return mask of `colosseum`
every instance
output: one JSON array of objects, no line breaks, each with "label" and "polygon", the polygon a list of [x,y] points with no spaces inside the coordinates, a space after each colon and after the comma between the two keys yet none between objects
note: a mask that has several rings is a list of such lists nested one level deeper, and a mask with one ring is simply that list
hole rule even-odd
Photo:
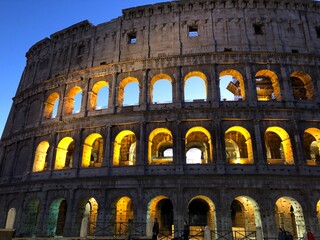
[{"label": "colosseum", "polygon": [[1,140],[0,149],[0,232],[18,238],[59,238],[125,239],[132,218],[132,237],[136,239],[151,239],[153,222],[158,219],[160,230],[158,239],[177,239],[181,237],[185,220],[190,224],[190,239],[278,239],[279,229],[283,229],[295,239],[302,239],[308,228],[320,239],[320,65],[320,2],[308,0],[182,0],[124,9],[120,17],[95,26],[86,20],[55,33],[32,46],[26,54],[27,60]]}]

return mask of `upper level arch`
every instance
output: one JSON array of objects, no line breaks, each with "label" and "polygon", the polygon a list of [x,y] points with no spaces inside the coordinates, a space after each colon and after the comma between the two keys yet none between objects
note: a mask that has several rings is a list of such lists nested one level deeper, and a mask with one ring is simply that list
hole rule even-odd
[{"label": "upper level arch", "polygon": [[302,71],[295,71],[290,76],[292,88],[292,92],[294,100],[312,100],[314,95],[314,91],[313,82],[311,76],[306,73]]},{"label": "upper level arch", "polygon": [[192,71],[185,75],[183,82],[184,83],[183,87],[184,93],[184,101],[186,102],[195,100],[200,99],[202,99],[206,101],[208,97],[208,82],[207,78],[205,74],[199,71]]},{"label": "upper level arch", "polygon": [[97,81],[93,86],[91,92],[89,92],[89,101],[90,105],[89,106],[90,110],[93,110],[101,108],[106,108],[108,107],[109,93],[109,83],[106,81]]},{"label": "upper level arch", "polygon": [[[185,140],[186,152],[186,162],[191,164],[193,163],[197,163],[204,164],[212,162],[212,143],[211,136],[207,129],[203,127],[199,126],[195,126],[188,130],[186,134]],[[201,152],[200,158],[199,158],[190,152],[190,155],[189,152],[193,149],[197,149]]]},{"label": "upper level arch", "polygon": [[74,148],[75,144],[73,138],[69,137],[64,137],[59,143],[56,149],[56,154],[55,165],[54,169],[58,170],[60,169],[67,168],[71,168],[73,159]]},{"label": "upper level arch", "polygon": [[172,79],[168,74],[166,74],[160,73],[162,74],[158,74],[151,78],[150,84],[150,88],[149,101],[154,104],[159,103],[172,103],[172,84],[173,80]]},{"label": "upper level arch", "polygon": [[320,129],[316,128],[309,128],[307,129],[306,129],[303,135],[303,141],[304,149],[306,157],[306,161],[307,165],[320,165]]},{"label": "upper level arch", "polygon": [[52,92],[47,98],[45,103],[44,104],[44,109],[43,116],[45,119],[49,119],[54,118],[57,116],[58,107],[59,103],[59,99],[60,97],[58,93],[56,92]]},{"label": "upper level arch", "polygon": [[277,126],[273,126],[266,129],[265,134],[265,144],[266,148],[267,160],[268,164],[294,164],[293,153],[290,137],[288,133],[282,128]]},{"label": "upper level arch", "polygon": [[47,152],[50,145],[49,146],[49,142],[45,141],[43,141],[39,143],[36,149],[34,160],[33,167],[32,171],[34,172],[38,172],[42,171],[46,169],[47,161]]},{"label": "upper level arch", "polygon": [[[118,102],[119,106],[124,106],[124,104],[132,103],[130,105],[139,103],[139,93],[140,95],[139,88],[139,81],[137,78],[133,77],[126,77],[120,81],[118,91]],[[126,88],[128,85],[133,83],[138,86],[137,92],[130,91],[127,89]]]},{"label": "upper level arch", "polygon": [[122,166],[135,165],[136,161],[136,138],[135,133],[129,130],[125,130],[123,131],[122,131],[116,136],[114,144],[113,165],[116,166]]},{"label": "upper level arch", "polygon": [[[234,101],[242,99],[242,100],[246,100],[246,95],[244,81],[242,74],[238,71],[233,69],[229,69],[222,71],[219,75],[219,80],[220,96],[220,100],[232,100]],[[233,99],[226,97],[230,94],[229,93],[233,95]],[[230,76],[232,78],[231,79],[226,77]]]},{"label": "upper level arch", "polygon": [[173,145],[173,139],[172,134],[170,130],[166,128],[156,128],[150,133],[148,141],[148,163],[151,164],[164,164],[173,163],[173,156],[165,156],[164,152],[169,149],[172,149]]},{"label": "upper level arch", "polygon": [[77,86],[73,86],[68,92],[65,97],[64,108],[64,115],[74,114],[75,113],[79,112],[81,108],[82,96],[82,91],[81,87]]},{"label": "upper level arch", "polygon": [[257,72],[255,76],[255,77],[257,96],[258,101],[268,101],[274,99],[278,101],[281,101],[281,94],[279,82],[278,77],[274,72],[270,70],[265,69]]},{"label": "upper level arch", "polygon": [[234,126],[230,128],[225,132],[225,149],[227,162],[231,164],[252,164],[253,162],[253,156],[252,141],[250,133],[243,127],[239,126]]},{"label": "upper level arch", "polygon": [[85,140],[83,145],[82,162],[82,167],[101,167],[102,160],[103,156],[103,143],[104,143],[103,139],[101,135],[97,133],[91,133]]}]

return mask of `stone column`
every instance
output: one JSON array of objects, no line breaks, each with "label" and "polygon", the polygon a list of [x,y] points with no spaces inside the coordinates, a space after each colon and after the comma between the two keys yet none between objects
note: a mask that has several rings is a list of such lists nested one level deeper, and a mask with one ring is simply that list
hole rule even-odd
[{"label": "stone column", "polygon": [[67,203],[67,209],[66,213],[64,231],[64,235],[65,237],[72,236],[79,236],[80,234],[80,226],[78,226],[77,222],[79,222],[77,218],[78,217],[79,209],[80,206],[77,204],[75,204],[75,197],[76,189],[72,188],[74,189],[70,189],[68,195],[69,195]]},{"label": "stone column", "polygon": [[254,156],[254,161],[257,166],[265,165],[267,164],[265,150],[265,143],[261,140],[264,139],[263,136],[260,135],[264,133],[261,133],[260,124],[259,120],[255,119],[254,121],[253,119],[254,133],[254,140],[252,143],[253,150]]},{"label": "stone column", "polygon": [[180,108],[182,103],[184,99],[183,88],[184,85],[182,77],[182,68],[180,65],[178,68],[177,66],[177,71],[175,75],[175,79],[173,83],[173,103],[175,104],[176,108]]},{"label": "stone column", "polygon": [[113,108],[113,112],[114,114],[117,110],[118,105],[119,103],[118,104],[117,94],[118,84],[117,80],[118,74],[117,72],[114,72],[113,75],[112,87],[110,97],[109,95],[109,100],[112,100],[110,101],[109,101],[108,105],[111,106],[111,103]]},{"label": "stone column", "polygon": [[221,174],[225,173],[226,162],[225,149],[225,145],[224,140],[225,138],[221,128],[221,120],[219,119],[213,119],[213,123],[214,129],[213,128],[214,133],[211,135],[215,136],[215,140],[216,146],[215,144],[216,158],[217,156],[216,161],[217,172]]},{"label": "stone column", "polygon": [[281,83],[282,88],[280,88],[281,90],[282,96],[282,100],[288,101],[291,102],[294,100],[292,88],[290,74],[288,74],[288,73],[285,66],[281,65],[280,69],[281,73],[281,82],[279,78],[279,84]]},{"label": "stone column", "polygon": [[[306,155],[304,149],[303,140],[300,135],[299,128],[297,121],[299,120],[291,120],[293,128],[294,137],[294,141],[293,143],[291,138],[291,142],[294,160],[295,165],[299,167],[301,166],[305,166],[306,164]],[[294,146],[295,143],[295,148]]]},{"label": "stone column", "polygon": [[42,200],[41,198],[40,205],[41,203],[40,209],[38,221],[37,226],[36,236],[45,236],[46,234],[46,228],[48,216],[48,211],[47,207],[48,205],[47,201],[48,195],[48,191],[43,191],[41,195],[45,197]]},{"label": "stone column", "polygon": [[148,149],[148,140],[146,134],[146,124],[145,122],[141,122],[140,125],[139,141],[137,141],[136,150],[139,150],[137,151],[136,152],[136,165],[147,165],[148,163],[148,157],[147,153]]},{"label": "stone column", "polygon": [[254,78],[255,77],[251,70],[251,66],[248,64],[247,66],[246,64],[245,71],[246,75],[245,76],[246,80],[243,82],[247,83],[245,84],[245,88],[246,94],[245,93],[246,99],[246,101],[248,101],[250,106],[254,107],[257,106],[257,101],[256,84]]},{"label": "stone column", "polygon": [[112,155],[113,155],[111,151],[111,147],[112,143],[111,134],[112,126],[107,126],[106,131],[107,131],[106,138],[104,142],[104,155],[102,165],[104,167],[108,167],[112,166]]},{"label": "stone column", "polygon": [[278,239],[278,229],[276,224],[275,213],[275,209],[274,211],[275,206],[275,202],[272,201],[266,196],[263,201],[260,207],[260,212],[262,221],[262,225],[263,237],[267,239]]},{"label": "stone column", "polygon": [[139,105],[141,110],[145,110],[148,109],[149,101],[149,81],[149,69],[146,69],[144,73],[143,72],[143,77],[140,83],[139,84],[140,93],[139,94]]},{"label": "stone column", "polygon": [[73,145],[75,145],[74,149],[73,156],[72,168],[78,169],[79,170],[81,168],[82,164],[82,154],[84,141],[83,140],[83,133],[84,129],[80,129],[75,133],[77,134],[74,140],[75,144]]}]

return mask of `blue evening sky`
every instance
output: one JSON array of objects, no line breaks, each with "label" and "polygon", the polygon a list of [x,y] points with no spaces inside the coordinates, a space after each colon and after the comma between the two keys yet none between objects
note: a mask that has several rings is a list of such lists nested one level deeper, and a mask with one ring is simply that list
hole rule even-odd
[{"label": "blue evening sky", "polygon": [[113,1],[107,0],[0,0],[0,7],[0,69],[0,135],[1,137],[12,103],[12,99],[15,95],[26,61],[25,54],[32,45],[56,32],[82,21],[87,20],[96,25],[105,22],[122,15],[122,9],[161,2],[165,2],[169,0],[117,0]]}]

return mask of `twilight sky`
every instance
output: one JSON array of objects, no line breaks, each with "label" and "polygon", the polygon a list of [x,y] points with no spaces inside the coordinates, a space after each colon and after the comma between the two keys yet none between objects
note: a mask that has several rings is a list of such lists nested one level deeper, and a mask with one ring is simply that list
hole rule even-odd
[{"label": "twilight sky", "polygon": [[31,46],[54,33],[84,20],[87,20],[95,25],[105,22],[122,15],[122,9],[161,2],[165,2],[169,0],[117,0],[113,1],[109,0],[0,0],[0,20],[1,24],[0,29],[0,90],[0,135],[1,137],[12,103],[12,99],[15,95],[26,61],[25,55]]}]

